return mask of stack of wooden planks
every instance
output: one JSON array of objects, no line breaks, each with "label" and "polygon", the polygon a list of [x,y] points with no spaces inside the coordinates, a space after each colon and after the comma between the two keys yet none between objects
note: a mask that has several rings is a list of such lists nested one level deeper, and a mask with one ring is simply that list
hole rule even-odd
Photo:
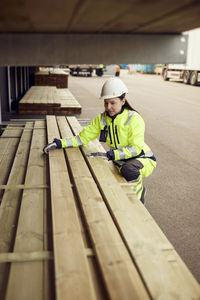
[{"label": "stack of wooden planks", "polygon": [[38,86],[55,86],[58,88],[68,88],[68,76],[69,74],[64,71],[60,69],[55,69],[57,70],[49,70],[51,71],[46,70],[40,71],[34,74],[36,75],[34,77],[35,81],[35,85]]},{"label": "stack of wooden planks", "polygon": [[69,89],[58,89],[54,87],[32,86],[20,101],[19,104],[19,114],[40,114],[44,115],[48,114],[73,115],[81,113],[81,106],[70,91]]},{"label": "stack of wooden planks", "polygon": [[46,120],[27,121],[25,125],[15,124],[7,126],[0,138],[0,247],[0,291],[1,299],[10,300],[20,300],[35,299],[39,300],[110,299],[133,299],[142,300],[149,299],[186,300],[190,299],[197,300],[200,296],[200,287],[186,266],[146,209],[131,191],[130,186],[114,171],[112,163],[100,158],[91,158],[86,156],[87,152],[104,151],[97,140],[81,148],[59,149],[52,151],[48,155],[44,155],[42,151],[47,142],[51,142],[56,137],[68,137],[78,134],[82,128],[75,117],[53,116],[47,116]]}]

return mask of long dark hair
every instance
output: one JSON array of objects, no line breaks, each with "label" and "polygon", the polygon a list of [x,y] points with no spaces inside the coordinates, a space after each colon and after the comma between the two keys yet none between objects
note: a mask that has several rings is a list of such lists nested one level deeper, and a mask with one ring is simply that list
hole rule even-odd
[{"label": "long dark hair", "polygon": [[124,103],[123,108],[126,108],[130,110],[135,111],[137,112],[138,111],[134,109],[129,103],[125,97],[126,95],[126,93],[125,93],[118,97],[121,101],[122,100],[125,98],[125,105]]}]

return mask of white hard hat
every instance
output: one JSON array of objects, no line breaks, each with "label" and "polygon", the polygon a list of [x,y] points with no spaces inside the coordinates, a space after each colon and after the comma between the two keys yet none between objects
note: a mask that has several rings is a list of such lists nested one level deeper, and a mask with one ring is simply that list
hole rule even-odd
[{"label": "white hard hat", "polygon": [[125,93],[128,93],[128,90],[124,83],[123,83],[121,79],[117,78],[109,78],[104,84],[101,91],[101,95],[100,98],[103,99],[107,99],[116,98],[120,96]]}]

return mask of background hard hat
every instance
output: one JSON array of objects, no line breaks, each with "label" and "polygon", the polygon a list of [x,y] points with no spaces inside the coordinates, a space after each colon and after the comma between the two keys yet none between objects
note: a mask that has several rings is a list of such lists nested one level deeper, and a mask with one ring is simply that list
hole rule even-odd
[{"label": "background hard hat", "polygon": [[124,83],[123,83],[121,79],[117,78],[109,78],[104,84],[101,91],[101,95],[100,98],[103,99],[109,99],[118,97],[125,93],[128,93],[128,90]]}]

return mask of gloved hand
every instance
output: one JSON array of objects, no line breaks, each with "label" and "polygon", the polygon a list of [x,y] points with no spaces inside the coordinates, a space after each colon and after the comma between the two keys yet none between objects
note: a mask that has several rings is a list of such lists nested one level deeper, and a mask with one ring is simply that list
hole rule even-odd
[{"label": "gloved hand", "polygon": [[107,155],[108,160],[115,160],[115,157],[114,152],[115,151],[111,150],[106,153]]},{"label": "gloved hand", "polygon": [[59,148],[62,148],[62,145],[60,140],[55,138],[52,143],[47,144],[43,149],[43,152],[47,154],[49,151]]}]

